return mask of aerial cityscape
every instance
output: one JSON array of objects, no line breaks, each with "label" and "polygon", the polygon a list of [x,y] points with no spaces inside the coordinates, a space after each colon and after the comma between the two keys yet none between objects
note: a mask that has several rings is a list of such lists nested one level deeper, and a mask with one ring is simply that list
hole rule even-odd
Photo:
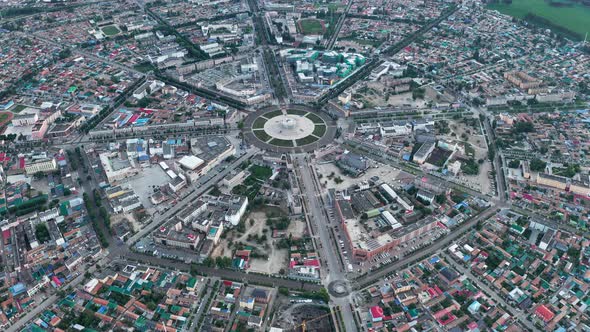
[{"label": "aerial cityscape", "polygon": [[238,332],[508,331],[549,332],[590,331],[590,39],[590,1],[583,0],[0,0],[0,331],[57,332],[83,331]]}]

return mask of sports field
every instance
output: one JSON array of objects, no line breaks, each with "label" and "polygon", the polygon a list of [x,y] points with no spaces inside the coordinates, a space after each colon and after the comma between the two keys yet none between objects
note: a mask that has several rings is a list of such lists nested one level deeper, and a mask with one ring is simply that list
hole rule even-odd
[{"label": "sports field", "polygon": [[113,25],[108,25],[110,26],[106,26],[101,29],[103,33],[107,36],[112,36],[116,35],[120,33],[120,31],[117,27]]},{"label": "sports field", "polygon": [[528,13],[547,19],[553,24],[564,28],[578,34],[582,40],[586,33],[590,33],[590,6],[585,6],[574,2],[566,1],[561,1],[569,6],[552,6],[547,2],[543,0],[512,0],[512,4],[507,4],[502,2],[489,4],[487,8],[496,10],[508,15],[519,18],[524,18]]},{"label": "sports field", "polygon": [[0,126],[2,126],[9,122],[13,117],[13,113],[9,112],[0,112]]},{"label": "sports field", "polygon": [[323,34],[324,32],[324,27],[321,21],[316,19],[303,19],[299,21],[299,25],[302,33],[306,35],[312,35]]}]

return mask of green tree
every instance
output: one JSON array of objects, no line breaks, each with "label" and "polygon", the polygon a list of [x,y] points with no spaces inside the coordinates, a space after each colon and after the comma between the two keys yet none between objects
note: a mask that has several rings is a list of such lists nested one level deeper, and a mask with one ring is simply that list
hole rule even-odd
[{"label": "green tree", "polygon": [[530,168],[532,171],[543,172],[545,170],[547,163],[537,158],[535,158],[531,160],[530,164]]},{"label": "green tree", "polygon": [[509,168],[513,168],[514,169],[519,167],[520,165],[520,160],[511,160],[508,164],[508,166]]},{"label": "green tree", "polygon": [[35,226],[35,235],[39,243],[44,243],[50,239],[50,235],[47,227],[45,223],[40,223]]}]

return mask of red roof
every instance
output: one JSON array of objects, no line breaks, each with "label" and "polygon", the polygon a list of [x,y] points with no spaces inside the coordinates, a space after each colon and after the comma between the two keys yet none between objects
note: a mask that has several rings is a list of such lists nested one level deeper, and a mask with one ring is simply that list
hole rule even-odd
[{"label": "red roof", "polygon": [[535,313],[536,315],[541,317],[545,322],[549,322],[550,321],[554,318],[555,314],[549,309],[544,305],[539,305],[535,311]]},{"label": "red roof", "polygon": [[312,260],[306,260],[304,263],[305,266],[312,266],[319,267],[320,265],[320,264],[319,260],[315,259],[310,259]]},{"label": "red roof", "polygon": [[371,316],[374,318],[382,318],[384,315],[383,310],[381,307],[377,306],[374,306],[370,308]]}]

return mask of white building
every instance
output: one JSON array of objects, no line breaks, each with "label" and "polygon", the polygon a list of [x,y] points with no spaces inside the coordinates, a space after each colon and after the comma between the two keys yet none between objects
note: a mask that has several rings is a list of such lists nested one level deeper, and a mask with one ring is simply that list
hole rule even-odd
[{"label": "white building", "polygon": [[25,171],[27,175],[32,175],[38,172],[49,172],[56,171],[58,168],[55,158],[49,158],[47,159],[37,160],[30,163],[26,163],[25,166]]},{"label": "white building", "polygon": [[117,153],[106,152],[99,155],[100,161],[109,183],[112,184],[116,182],[135,175],[138,173],[138,170],[132,167],[128,160],[119,159]]},{"label": "white building", "polygon": [[22,126],[27,126],[35,124],[38,120],[38,115],[35,111],[35,113],[24,113],[20,112],[22,113],[20,114],[15,115],[11,121],[13,125],[17,127]]},{"label": "white building", "polygon": [[183,156],[178,162],[183,168],[189,170],[193,171],[203,164],[204,162],[203,160],[195,156]]},{"label": "white building", "polygon": [[246,210],[248,203],[248,197],[242,196],[236,196],[231,198],[230,206],[224,217],[225,221],[230,223],[234,226],[237,226],[244,214]]},{"label": "white building", "polygon": [[424,164],[430,155],[433,151],[435,147],[435,142],[427,142],[422,145],[414,155],[413,160],[416,163],[420,164]]},{"label": "white building", "polygon": [[412,125],[405,121],[392,121],[390,122],[385,122],[380,124],[380,133],[383,137],[402,136],[407,136],[411,134],[412,130]]}]

